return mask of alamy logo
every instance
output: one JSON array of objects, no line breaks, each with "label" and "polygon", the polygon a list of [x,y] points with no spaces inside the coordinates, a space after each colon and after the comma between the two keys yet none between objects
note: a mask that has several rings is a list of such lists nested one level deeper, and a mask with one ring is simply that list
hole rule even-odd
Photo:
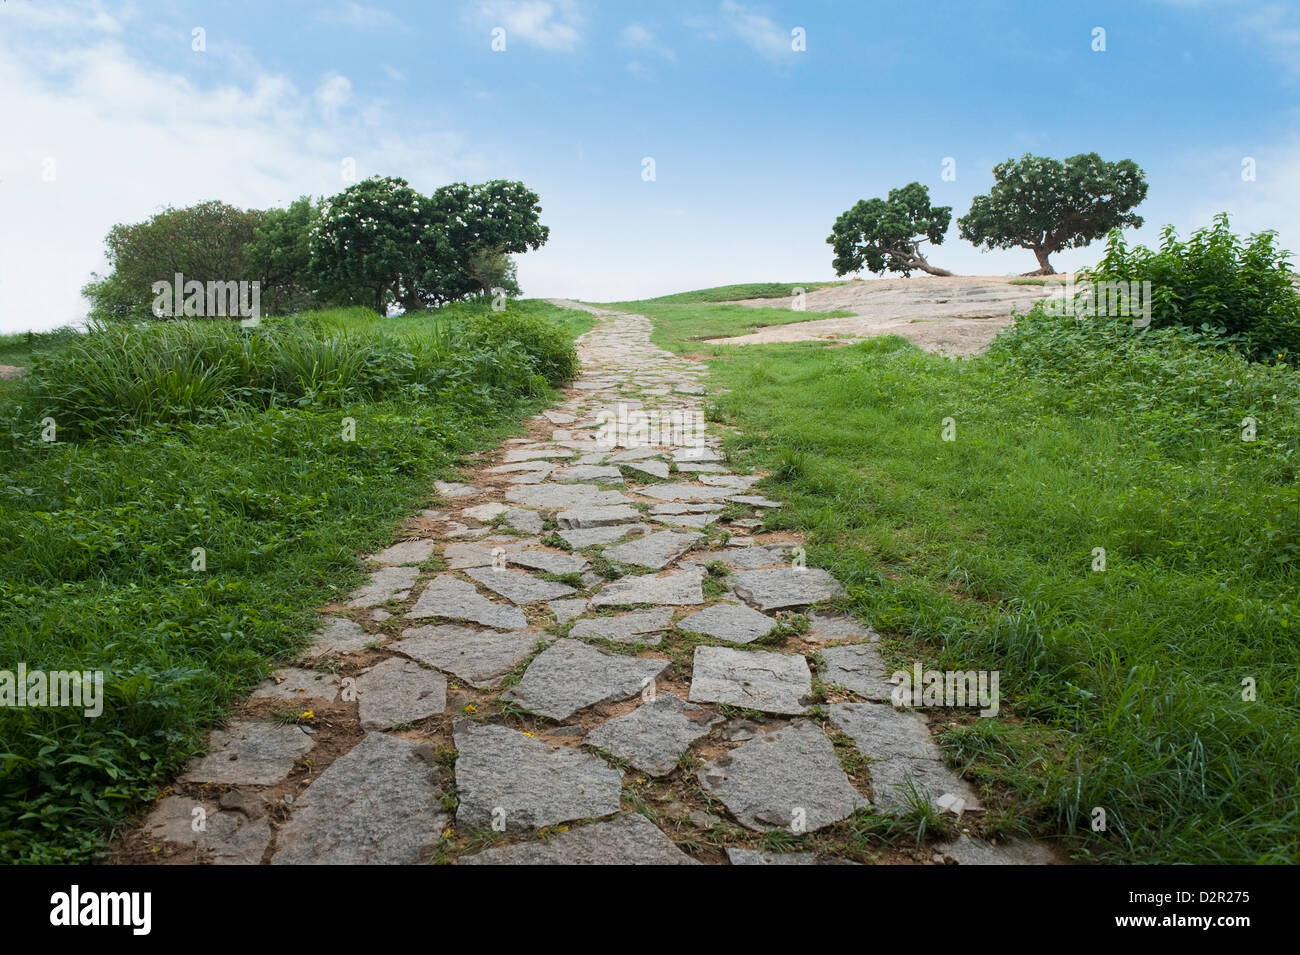
[{"label": "alamy logo", "polygon": [[61,707],[82,708],[86,717],[98,717],[103,711],[103,671],[59,671],[28,670],[25,663],[19,663],[16,671],[0,670],[0,707]]},{"label": "alamy logo", "polygon": [[1095,317],[1133,318],[1133,328],[1144,328],[1150,325],[1151,315],[1152,286],[1150,281],[1112,281],[1076,283],[1072,275],[1062,286],[1063,295],[1048,300],[1045,307],[1050,315],[1072,315],[1079,319]]},{"label": "alamy logo", "polygon": [[603,408],[597,413],[596,422],[598,426],[596,442],[604,448],[622,447],[671,446],[704,450],[706,431],[702,411],[690,409],[676,409],[666,412],[634,408],[620,402],[613,414]]},{"label": "alamy logo", "polygon": [[241,317],[246,325],[256,325],[260,320],[260,281],[222,281],[210,280],[206,284],[197,280],[185,281],[183,273],[174,273],[173,281],[160,280],[152,283],[151,289],[155,297],[151,308],[155,317]]},{"label": "alamy logo", "polygon": [[895,707],[980,707],[980,717],[991,717],[997,714],[999,707],[999,671],[953,671],[923,670],[919,660],[911,672],[900,670],[891,675],[890,682],[896,684],[890,696]]},{"label": "alamy logo", "polygon": [[54,893],[50,899],[51,904],[50,923],[55,926],[131,926],[134,935],[148,935],[151,930],[151,892],[81,892],[78,885],[73,884],[68,892]]}]

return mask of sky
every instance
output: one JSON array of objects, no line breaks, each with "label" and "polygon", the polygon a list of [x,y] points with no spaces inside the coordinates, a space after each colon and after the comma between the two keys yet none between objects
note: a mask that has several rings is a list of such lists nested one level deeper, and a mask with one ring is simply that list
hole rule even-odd
[{"label": "sky", "polygon": [[[834,277],[827,237],[836,216],[856,202],[917,180],[958,217],[990,186],[995,163],[1030,152],[1062,158],[1082,152],[1136,160],[1151,184],[1133,240],[1154,243],[1166,222],[1185,234],[1225,210],[1239,233],[1276,229],[1285,248],[1300,248],[1300,3],[1247,0],[804,2],[553,0],[146,2],[142,0],[0,0],[0,332],[56,327],[85,317],[81,286],[106,268],[103,239],[114,223],[141,221],[163,208],[217,199],[242,207],[285,205],[300,195],[327,196],[368,175],[398,175],[425,193],[449,182],[517,178],[539,193],[551,241],[518,259],[523,293],[610,302],[741,281],[823,281]],[[955,223],[929,261],[962,274],[1014,275],[1037,267],[1028,250],[981,251],[960,239]],[[1101,253],[1097,245],[1055,255],[1058,270],[1091,264]]]}]

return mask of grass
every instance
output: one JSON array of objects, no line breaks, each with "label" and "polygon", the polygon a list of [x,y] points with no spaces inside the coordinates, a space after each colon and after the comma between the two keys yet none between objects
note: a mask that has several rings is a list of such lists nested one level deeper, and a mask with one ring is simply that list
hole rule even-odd
[{"label": "grass", "polygon": [[717,346],[700,344],[704,340],[750,334],[760,328],[828,318],[849,316],[854,313],[843,311],[818,312],[796,311],[789,308],[757,308],[739,305],[667,304],[651,300],[646,302],[614,303],[609,307],[637,312],[653,319],[655,324],[652,339],[657,345],[679,352],[717,354]]},{"label": "grass", "polygon": [[[1251,863],[1300,861],[1300,640],[1300,377],[1290,367],[1254,363],[1173,329],[1136,334],[1126,325],[1062,323],[1039,315],[1002,336],[987,355],[963,361],[926,353],[895,336],[837,348],[805,343],[715,349],[716,416],[740,430],[727,449],[741,466],[773,473],[762,486],[786,503],[766,524],[808,534],[808,565],[828,568],[848,586],[850,608],[930,667],[1000,670],[1003,708],[997,719],[959,719],[943,738],[947,754],[997,795],[1001,825],[1060,839],[1077,859],[1137,862]],[[657,321],[656,341],[679,352],[736,320],[725,307],[636,305]],[[1090,829],[1094,806],[1106,810],[1106,832]],[[1257,441],[1240,437],[1247,416],[1259,422]],[[955,439],[942,440],[945,418],[955,423]],[[1095,570],[1096,548],[1105,548],[1105,570]],[[1253,681],[1256,697],[1243,699],[1243,681]]]},{"label": "grass", "polygon": [[[90,720],[73,710],[0,708],[0,860],[38,863],[84,861],[203,744],[204,734],[279,659],[291,657],[313,626],[315,607],[340,598],[364,578],[357,556],[387,544],[401,519],[428,503],[432,479],[451,475],[459,455],[494,444],[550,398],[572,363],[571,337],[586,321],[542,303],[513,303],[504,315],[480,316],[466,306],[395,321],[352,310],[267,322],[262,345],[249,346],[238,331],[206,322],[104,332],[36,356],[20,388],[0,400],[0,660],[33,668],[105,670],[104,715]],[[40,421],[53,407],[61,424],[55,444],[39,440]],[[357,352],[389,362],[373,376]],[[148,400],[140,401],[140,372],[153,377]],[[343,440],[342,418],[355,420],[355,441]],[[206,571],[192,569],[195,547],[206,552]],[[126,374],[102,359],[110,354],[130,366]],[[229,375],[229,366],[244,358],[243,377]],[[438,329],[456,319],[465,330]]]}]

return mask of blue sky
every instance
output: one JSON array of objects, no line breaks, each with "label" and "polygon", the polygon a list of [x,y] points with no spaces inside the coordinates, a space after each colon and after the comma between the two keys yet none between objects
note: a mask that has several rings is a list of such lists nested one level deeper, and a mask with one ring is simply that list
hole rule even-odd
[{"label": "blue sky", "polygon": [[[163,207],[214,198],[259,208],[343,189],[342,160],[353,158],[358,175],[400,175],[425,192],[449,181],[517,177],[539,192],[552,241],[519,261],[525,294],[611,300],[739,281],[800,281],[833,278],[826,238],[835,216],[856,201],[917,179],[959,216],[990,183],[994,163],[1027,151],[1060,157],[1086,151],[1138,161],[1151,183],[1141,240],[1169,221],[1185,232],[1226,209],[1240,231],[1277,228],[1286,246],[1300,248],[1300,4],[1238,0],[1124,0],[1120,2],[665,2],[646,4],[584,0],[448,0],[444,2],[148,2],[0,0],[0,332],[59,325],[85,314],[78,291],[92,271],[103,270],[102,237],[116,221],[139,221]],[[959,239],[955,226],[930,261],[966,274],[1009,274],[1036,267],[1029,251],[982,253]],[[1057,268],[1088,264],[1095,248],[1057,255]],[[941,179],[944,157],[955,159],[956,181]],[[1242,181],[1243,158],[1255,159],[1256,180]],[[804,29],[806,50],[790,49],[794,28]],[[1105,52],[1092,50],[1095,27],[1105,29]],[[504,29],[505,51],[492,51],[493,29]],[[654,159],[655,180],[641,178],[646,157]],[[194,50],[194,29],[203,29],[204,50]]]}]

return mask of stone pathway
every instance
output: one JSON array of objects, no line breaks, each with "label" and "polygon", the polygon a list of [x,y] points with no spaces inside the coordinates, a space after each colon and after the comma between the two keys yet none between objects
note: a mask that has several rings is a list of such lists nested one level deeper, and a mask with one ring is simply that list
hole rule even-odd
[{"label": "stone pathway", "polygon": [[[781,506],[753,487],[762,475],[733,475],[702,419],[706,367],[654,347],[646,318],[592,309],[599,322],[579,343],[584,372],[562,404],[535,417],[530,437],[511,439],[462,482],[438,482],[438,505],[410,522],[406,538],[372,556],[369,583],[329,607],[310,648],[264,683],[121,847],[132,860],[297,863],[825,864],[839,862],[1051,862],[1039,845],[990,844],[973,835],[983,812],[979,793],[945,764],[924,717],[889,704],[889,672],[872,629],[833,609],[844,588],[826,571],[805,566],[797,537],[764,531],[764,517]],[[920,799],[949,814],[955,839],[925,847],[852,838],[878,815],[910,812]]]}]

